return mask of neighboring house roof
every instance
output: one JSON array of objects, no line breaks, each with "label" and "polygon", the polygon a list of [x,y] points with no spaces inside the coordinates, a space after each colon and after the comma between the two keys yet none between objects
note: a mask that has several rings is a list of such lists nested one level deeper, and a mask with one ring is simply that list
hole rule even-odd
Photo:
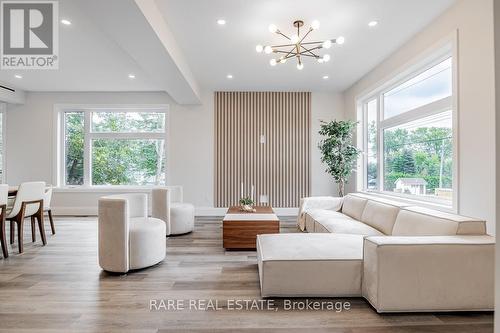
[{"label": "neighboring house roof", "polygon": [[427,185],[427,182],[422,178],[398,178],[395,182],[395,184],[399,182],[401,182],[405,185]]}]

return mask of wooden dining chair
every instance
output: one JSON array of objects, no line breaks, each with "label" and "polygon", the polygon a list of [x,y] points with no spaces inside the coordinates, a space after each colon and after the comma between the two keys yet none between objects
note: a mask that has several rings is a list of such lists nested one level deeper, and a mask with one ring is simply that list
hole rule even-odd
[{"label": "wooden dining chair", "polygon": [[[15,236],[15,227],[17,224],[18,236],[18,247],[19,253],[23,253],[23,243],[24,223],[25,217],[31,217],[32,224],[37,219],[43,245],[46,245],[46,239],[44,227],[43,201],[45,189],[45,182],[27,182],[20,185],[11,210],[7,214],[6,219],[10,221],[10,243],[13,244]],[[32,231],[32,239],[34,239],[34,231]]]},{"label": "wooden dining chair", "polygon": [[0,207],[1,211],[0,216],[0,241],[4,258],[8,258],[8,245],[6,241],[6,234],[5,225],[7,209],[8,197],[8,188],[9,188],[7,184],[0,184]]},{"label": "wooden dining chair", "polygon": [[[48,185],[44,193],[43,201],[44,205],[43,209],[44,213],[47,213],[49,220],[52,234],[54,235],[55,233],[55,227],[52,214],[51,207],[51,201],[53,190],[52,186]],[[35,226],[36,222],[34,216],[32,216],[31,219],[31,223],[32,241],[35,242],[36,240]]]},{"label": "wooden dining chair", "polygon": [[51,231],[53,235],[57,232],[55,232],[55,227],[52,215],[51,206],[51,201],[53,190],[52,186],[49,186],[46,190],[45,189],[43,201],[44,199],[44,206],[43,210],[47,213],[49,220],[51,228]]}]

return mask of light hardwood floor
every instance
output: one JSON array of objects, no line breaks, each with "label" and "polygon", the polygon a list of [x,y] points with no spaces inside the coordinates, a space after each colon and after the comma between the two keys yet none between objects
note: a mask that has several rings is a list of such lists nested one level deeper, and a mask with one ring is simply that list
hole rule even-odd
[{"label": "light hardwood floor", "polygon": [[[362,298],[337,299],[351,303],[353,309],[339,313],[328,311],[285,311],[281,308],[277,311],[231,311],[227,309],[206,311],[187,310],[179,311],[149,311],[150,299],[188,299],[217,300],[222,304],[229,299],[260,299],[258,276],[255,252],[225,252],[222,247],[220,218],[197,218],[195,231],[191,234],[169,238],[167,242],[167,259],[155,267],[123,275],[110,275],[101,271],[97,263],[97,229],[96,218],[56,218],[56,235],[48,235],[48,246],[42,247],[41,242],[31,243],[28,225],[25,236],[25,252],[21,255],[16,253],[16,247],[11,248],[11,256],[7,259],[0,259],[0,332],[141,332],[145,333],[196,332],[338,332],[346,333],[439,332],[493,332],[493,313],[409,314],[392,314],[378,315]],[[285,218],[282,224],[282,232],[295,232],[294,219]]]}]

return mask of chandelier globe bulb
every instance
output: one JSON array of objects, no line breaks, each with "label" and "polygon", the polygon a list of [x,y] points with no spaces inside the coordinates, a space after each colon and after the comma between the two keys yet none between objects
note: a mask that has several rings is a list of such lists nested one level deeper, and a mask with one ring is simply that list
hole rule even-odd
[{"label": "chandelier globe bulb", "polygon": [[326,40],[322,43],[322,47],[326,49],[329,49],[332,45],[332,44],[331,40]]}]

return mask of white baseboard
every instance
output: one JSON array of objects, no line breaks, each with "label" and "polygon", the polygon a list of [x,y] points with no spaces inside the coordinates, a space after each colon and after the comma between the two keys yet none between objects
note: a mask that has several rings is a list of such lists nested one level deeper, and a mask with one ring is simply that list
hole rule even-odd
[{"label": "white baseboard", "polygon": [[198,216],[224,216],[228,208],[203,207],[195,207],[195,215]]},{"label": "white baseboard", "polygon": [[52,207],[52,212],[54,215],[65,216],[97,216],[97,207],[90,207],[92,206],[86,207],[82,206],[78,207],[70,207],[66,206],[60,207],[55,206],[57,207]]},{"label": "white baseboard", "polygon": [[[198,216],[224,216],[227,210],[227,208],[204,207],[196,207],[195,210],[195,215]],[[298,214],[298,208],[273,208],[276,214],[280,216],[297,216]]]},{"label": "white baseboard", "polygon": [[[53,214],[63,216],[97,216],[97,207],[87,206],[88,207],[82,206],[74,207],[65,206],[61,207],[52,207]],[[224,216],[228,208],[202,207],[195,207],[195,216]],[[274,208],[275,213],[280,216],[296,216],[298,213],[298,208]]]},{"label": "white baseboard", "polygon": [[298,214],[298,208],[274,208],[275,213],[280,216],[297,216]]}]

